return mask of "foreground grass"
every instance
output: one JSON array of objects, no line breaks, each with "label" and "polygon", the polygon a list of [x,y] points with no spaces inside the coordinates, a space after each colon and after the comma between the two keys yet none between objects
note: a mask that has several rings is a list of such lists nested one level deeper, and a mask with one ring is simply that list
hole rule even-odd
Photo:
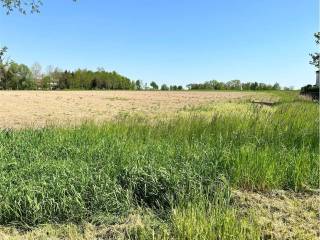
[{"label": "foreground grass", "polygon": [[[100,125],[88,124],[71,128],[60,128],[30,129],[15,131],[7,130],[0,132],[0,225],[13,225],[26,228],[49,223],[80,223],[86,221],[95,225],[119,223],[120,219],[126,219],[138,210],[142,212],[141,221],[128,228],[114,238],[151,239],[258,239],[260,235],[259,228],[250,216],[242,217],[230,201],[230,188],[265,191],[276,189],[282,189],[296,191],[318,188],[319,170],[319,132],[318,105],[307,101],[298,101],[286,96],[286,100],[272,108],[258,106],[247,103],[226,103],[214,111],[210,108],[196,109],[190,114],[167,120],[152,121],[142,118],[128,118]],[[223,111],[227,105],[240,110],[237,115]]]}]

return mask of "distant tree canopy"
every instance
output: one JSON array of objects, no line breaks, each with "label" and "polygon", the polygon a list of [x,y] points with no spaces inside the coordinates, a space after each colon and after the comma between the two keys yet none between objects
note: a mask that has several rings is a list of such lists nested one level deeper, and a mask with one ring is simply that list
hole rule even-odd
[{"label": "distant tree canopy", "polygon": [[55,88],[60,89],[92,89],[90,90],[99,89],[123,89],[121,90],[128,89],[134,89],[136,84],[128,78],[121,75],[114,71],[112,72],[102,71],[98,71],[82,70],[80,69],[74,72],[66,71],[58,74],[58,78],[56,78],[55,82]]},{"label": "distant tree canopy", "polygon": [[[79,69],[75,71],[64,71],[58,68],[48,67],[47,73],[43,75],[41,64],[35,63],[30,69],[28,66],[14,62],[5,61],[4,59],[7,48],[2,48],[0,51],[0,89],[5,90],[24,90],[28,89],[57,90],[68,89],[91,90],[99,89],[122,90],[131,90],[135,89],[142,90],[142,80],[132,81],[126,77],[114,71],[110,72],[106,71],[102,68],[98,68],[98,70],[94,71],[83,69]],[[158,89],[158,85],[154,82],[152,85],[154,89]]]},{"label": "distant tree canopy", "polygon": [[279,90],[281,89],[280,85],[277,82],[273,85],[263,83],[253,82],[241,83],[241,81],[239,80],[233,80],[229,81],[226,83],[215,80],[211,80],[204,83],[195,83],[187,85],[188,89],[193,90]]},{"label": "distant tree canopy", "polygon": [[180,84],[179,86],[175,85],[170,85],[170,90],[174,91],[183,90],[183,88]]},{"label": "distant tree canopy", "polygon": [[164,91],[168,91],[169,89],[169,88],[166,84],[162,84],[164,85],[161,85],[161,90]]},{"label": "distant tree canopy", "polygon": [[150,83],[150,87],[151,86],[153,90],[158,90],[159,88],[160,87],[156,84],[157,83],[153,81]]},{"label": "distant tree canopy", "polygon": [[[63,70],[49,66],[45,74],[42,71],[41,65],[37,63],[33,64],[31,68],[23,64],[19,64],[12,61],[5,60],[5,54],[8,48],[2,48],[0,51],[0,89],[5,90],[24,90],[29,89],[52,90],[74,89],[83,90],[93,90],[97,89],[106,90],[149,90],[148,83],[144,83],[140,80],[133,81],[126,77],[114,71],[109,72],[104,70],[103,68],[99,68],[95,71],[84,69],[79,69],[75,71],[71,71]],[[281,90],[280,84],[276,83],[273,85],[263,83],[251,82],[243,83],[239,80],[231,80],[226,83],[215,80],[211,80],[203,83],[195,83],[187,85],[189,90]],[[163,84],[160,89],[163,91],[179,91],[183,90],[183,86],[179,85],[169,85]],[[152,81],[149,86],[154,90],[159,90],[158,84],[154,81]]]},{"label": "distant tree canopy", "polygon": [[33,81],[32,74],[28,67],[26,65],[22,64],[18,64],[14,62],[11,62],[7,67],[3,68],[2,69],[1,79],[0,84],[0,89],[24,90],[29,89],[35,89],[35,82]]},{"label": "distant tree canopy", "polygon": [[142,88],[143,84],[141,80],[138,80],[135,82],[136,90],[142,90]]},{"label": "distant tree canopy", "polygon": [[126,77],[121,75],[114,71],[110,72],[100,69],[96,71],[84,70],[80,69],[75,71],[63,71],[57,68],[53,70],[48,71],[47,74],[41,74],[41,65],[35,64],[30,70],[27,65],[10,62],[4,63],[1,57],[0,62],[0,89],[6,90],[8,89],[15,90],[38,89],[48,90],[63,89],[80,89],[78,90],[111,89],[115,90],[118,89],[123,90],[136,89],[141,86],[136,86],[136,82]]}]

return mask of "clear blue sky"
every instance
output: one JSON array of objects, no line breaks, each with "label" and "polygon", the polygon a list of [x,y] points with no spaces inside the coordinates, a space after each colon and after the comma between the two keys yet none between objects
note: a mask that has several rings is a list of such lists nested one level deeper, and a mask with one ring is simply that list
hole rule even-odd
[{"label": "clear blue sky", "polygon": [[15,61],[29,65],[38,62],[43,66],[52,65],[71,70],[78,68],[95,69],[102,66],[107,70],[114,70],[133,79],[141,79],[145,82],[155,81],[170,84],[186,84],[214,79],[225,81],[236,79],[269,83],[278,82],[282,85],[299,87],[306,84],[315,82],[314,69],[310,66],[308,53],[316,50],[313,33],[319,29],[319,0],[78,0],[77,4],[70,0],[45,0],[40,14],[24,16],[15,12],[7,17],[4,10],[0,8],[0,45],[9,46],[9,56]]}]

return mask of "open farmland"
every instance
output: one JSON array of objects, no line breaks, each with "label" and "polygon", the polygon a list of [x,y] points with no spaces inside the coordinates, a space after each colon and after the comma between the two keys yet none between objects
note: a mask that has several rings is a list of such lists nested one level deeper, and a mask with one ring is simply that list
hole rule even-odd
[{"label": "open farmland", "polygon": [[320,240],[320,48],[320,33],[317,25],[319,18],[317,1],[236,1],[207,0],[195,1],[96,1],[0,0],[0,240]]},{"label": "open farmland", "polygon": [[[195,92],[71,92],[0,92],[2,117],[0,139],[0,239],[43,239],[47,238],[74,239],[315,239],[319,236],[318,194],[319,168],[319,129],[318,104],[301,98],[294,92],[289,93]],[[274,106],[268,106],[250,103],[251,98],[278,101]],[[34,128],[48,122],[52,123],[50,127]],[[66,126],[73,121],[78,124],[74,126]],[[88,119],[93,121],[80,123]],[[171,118],[158,117],[167,115]]]},{"label": "open farmland", "polygon": [[253,96],[259,94],[235,92],[185,92],[181,91],[177,92],[141,91],[59,91],[55,92],[49,91],[2,91],[0,94],[0,127],[7,128],[40,127],[47,125],[68,124],[78,124],[85,121],[92,120],[96,122],[101,122],[125,115],[139,115],[146,116],[150,118],[161,115],[173,114],[182,109],[201,106],[211,102],[224,102],[242,99],[249,99]]}]

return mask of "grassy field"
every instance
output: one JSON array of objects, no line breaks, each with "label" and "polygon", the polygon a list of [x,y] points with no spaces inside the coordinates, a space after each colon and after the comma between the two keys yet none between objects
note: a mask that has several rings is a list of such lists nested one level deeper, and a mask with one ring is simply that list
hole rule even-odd
[{"label": "grassy field", "polygon": [[[90,122],[71,127],[50,127],[38,129],[3,130],[0,134],[0,226],[0,238],[25,239],[67,238],[74,239],[259,239],[282,239],[286,237],[296,239],[316,239],[319,232],[317,228],[318,221],[316,204],[301,212],[288,213],[299,217],[308,212],[307,226],[297,220],[296,225],[283,221],[282,232],[277,232],[277,226],[262,224],[257,208],[243,204],[240,194],[259,194],[273,201],[277,198],[298,207],[300,199],[303,203],[320,201],[316,194],[319,184],[319,119],[318,104],[299,98],[296,92],[288,93],[265,93],[272,99],[277,99],[277,104],[271,107],[252,103],[247,99],[229,100],[182,107],[172,118],[152,118],[123,115],[116,120],[97,124]],[[265,206],[274,207],[271,202]]]}]

